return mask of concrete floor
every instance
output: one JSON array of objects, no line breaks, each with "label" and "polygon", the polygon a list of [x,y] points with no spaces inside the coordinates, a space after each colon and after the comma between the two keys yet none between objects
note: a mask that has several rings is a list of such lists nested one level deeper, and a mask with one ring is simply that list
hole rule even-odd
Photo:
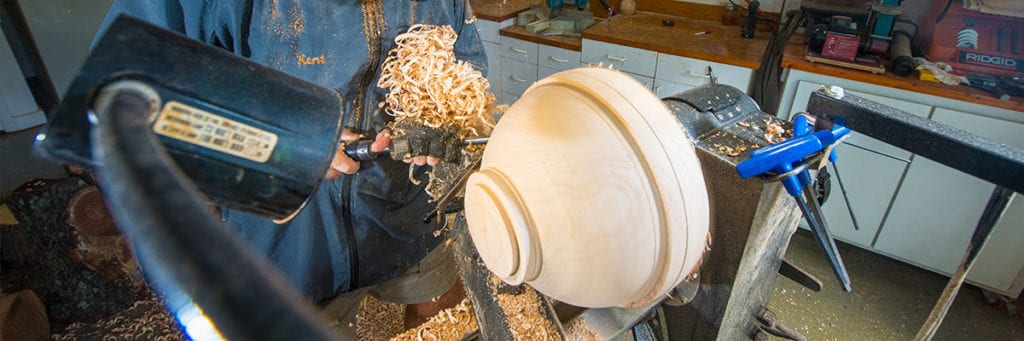
[{"label": "concrete floor", "polygon": [[[770,306],[784,324],[804,334],[810,340],[911,340],[926,318],[949,278],[840,242],[839,248],[849,271],[854,290],[851,294],[842,291],[813,238],[808,233],[798,232],[792,239],[786,258],[822,279],[823,286],[822,292],[813,292],[786,278],[779,278]],[[1015,314],[1009,317],[1005,310],[1000,311],[987,304],[980,288],[964,284],[934,340],[1024,340],[1024,322]]]},{"label": "concrete floor", "polygon": [[0,132],[0,198],[4,197],[17,188],[31,179],[48,179],[65,177],[66,173],[61,165],[38,156],[32,153],[32,146],[36,134],[42,126],[14,132]]}]

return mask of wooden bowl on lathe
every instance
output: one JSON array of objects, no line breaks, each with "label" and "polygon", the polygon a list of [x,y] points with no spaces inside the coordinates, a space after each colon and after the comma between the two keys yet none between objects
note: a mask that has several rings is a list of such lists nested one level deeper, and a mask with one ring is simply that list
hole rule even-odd
[{"label": "wooden bowl on lathe", "polygon": [[661,298],[697,268],[707,246],[709,215],[707,192],[695,149],[668,108],[649,90],[631,77],[610,69],[587,67],[560,72],[535,83],[509,108],[493,131],[483,156],[481,169],[469,178],[466,189],[466,214],[471,235],[488,269],[510,284],[526,283],[552,298],[581,307],[637,306]]}]

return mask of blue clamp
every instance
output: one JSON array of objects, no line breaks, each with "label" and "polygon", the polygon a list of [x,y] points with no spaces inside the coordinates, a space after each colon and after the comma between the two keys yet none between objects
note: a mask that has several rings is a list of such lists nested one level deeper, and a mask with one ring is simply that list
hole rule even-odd
[{"label": "blue clamp", "polygon": [[794,137],[784,141],[751,152],[748,159],[735,166],[742,179],[763,175],[774,175],[772,180],[781,181],[787,192],[792,195],[820,246],[844,291],[852,291],[850,279],[837,247],[828,227],[812,188],[808,164],[820,162],[824,158],[835,159],[833,146],[850,133],[850,129],[836,124],[829,130],[823,130],[811,133],[812,127],[808,124],[807,117],[799,115],[794,118]]},{"label": "blue clamp", "polygon": [[[804,116],[798,115],[794,120],[794,137],[785,141],[767,146],[751,152],[748,159],[735,166],[740,176],[744,179],[769,173],[784,175],[799,170],[795,173],[781,178],[783,185],[790,194],[796,196],[802,193],[802,187],[811,183],[810,175],[806,170],[806,160],[810,160],[811,156],[828,148],[850,133],[850,129],[837,124],[833,125],[832,130],[824,130],[811,133],[811,127]],[[829,156],[829,160],[835,160],[835,154],[833,149]]]}]

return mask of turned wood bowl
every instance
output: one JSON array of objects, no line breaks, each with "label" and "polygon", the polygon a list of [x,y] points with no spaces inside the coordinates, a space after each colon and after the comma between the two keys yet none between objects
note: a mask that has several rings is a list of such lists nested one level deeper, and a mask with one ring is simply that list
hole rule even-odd
[{"label": "turned wood bowl", "polygon": [[511,106],[494,129],[482,158],[481,169],[467,181],[465,207],[470,234],[486,266],[504,281],[512,284],[527,283],[551,298],[582,307],[636,306],[661,298],[697,268],[707,246],[709,223],[709,207],[706,187],[694,147],[669,109],[648,88],[625,74],[605,68],[587,67],[557,73],[535,83]]}]

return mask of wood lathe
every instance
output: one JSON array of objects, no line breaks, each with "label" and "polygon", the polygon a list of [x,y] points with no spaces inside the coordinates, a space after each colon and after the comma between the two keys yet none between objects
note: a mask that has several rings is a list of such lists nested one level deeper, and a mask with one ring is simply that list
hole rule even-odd
[{"label": "wood lathe", "polygon": [[[500,295],[531,294],[544,310],[543,320],[564,337],[572,325],[582,325],[598,338],[612,338],[657,315],[690,322],[671,332],[685,339],[751,339],[769,330],[782,331],[765,311],[791,235],[800,217],[783,186],[756,178],[741,179],[735,168],[755,150],[787,137],[790,124],[762,112],[742,90],[712,83],[662,100],[618,71],[585,67],[536,83],[508,113],[530,113],[556,92],[576,95],[555,97],[576,110],[502,119],[486,149],[515,151],[515,145],[500,147],[512,132],[536,134],[538,147],[548,148],[545,153],[531,153],[548,161],[520,159],[523,169],[499,157],[482,160],[482,170],[467,182],[477,194],[496,193],[524,202],[497,201],[504,216],[532,222],[508,224],[507,234],[490,241],[501,247],[477,248],[487,237],[472,236],[472,211],[456,220],[453,234],[460,270],[480,322],[480,337],[499,340],[514,338],[509,312],[501,307]],[[231,234],[224,233],[215,220],[180,220],[205,214],[189,189],[196,187],[218,203],[283,219],[295,212],[322,177],[325,163],[336,147],[338,130],[312,136],[295,134],[297,124],[319,127],[337,125],[342,106],[338,94],[201,44],[165,33],[130,19],[110,28],[125,46],[99,44],[37,145],[51,158],[91,167],[104,160],[126,168],[125,177],[102,180],[118,190],[109,193],[113,207],[156,192],[153,208],[122,222],[143,247],[153,247],[154,264],[169,272],[229,339],[283,334],[306,340],[327,337],[293,293],[283,290]],[[153,139],[153,107],[177,109],[179,119],[199,116],[245,123],[237,128],[278,146],[272,152],[295,151],[302,163],[262,164],[249,168],[227,165],[220,160],[231,154],[197,136],[195,141],[169,138]],[[235,84],[257,84],[289,97],[249,96],[242,103],[208,83],[209,75],[154,68],[178,53],[188,53],[193,60],[225,66],[222,77]],[[581,186],[573,193],[532,181],[525,186],[515,182],[528,167],[543,170],[565,166],[566,161],[583,168],[574,173],[549,175],[567,180],[598,179],[602,185]],[[119,147],[152,148],[145,151],[93,153],[118,146],[95,146],[90,129],[108,129],[119,118],[136,118],[118,134],[141,134],[137,143]],[[575,220],[540,231],[544,223],[568,217],[601,218],[647,211],[646,224],[634,219],[608,225],[600,233],[568,229]],[[162,161],[141,158],[158,153],[168,149],[188,178]],[[584,277],[614,266],[623,266],[637,276]],[[308,122],[280,121],[277,111],[305,111]],[[146,186],[125,186],[133,167],[161,173],[132,178]],[[244,157],[275,159],[257,143],[243,152]],[[167,214],[160,200],[166,200],[196,212]],[[621,285],[635,290],[588,292],[575,288]],[[251,308],[250,298],[258,296],[274,316],[263,315]],[[530,125],[539,122],[551,122],[550,130],[502,128],[517,124]],[[217,183],[223,174],[242,174],[242,185]],[[571,208],[539,217],[542,207],[558,205]],[[276,197],[252,191],[269,188],[289,188]],[[496,276],[507,282],[536,283],[541,295],[523,285],[500,284]],[[579,125],[563,124],[569,115],[589,115]],[[617,148],[616,160],[603,159],[601,153]],[[601,244],[599,252],[567,254]],[[516,257],[484,259],[503,250]],[[608,147],[590,153],[581,148],[598,144]],[[611,198],[597,206],[582,206],[597,198]],[[235,269],[229,281],[222,270],[226,265]],[[611,242],[634,243],[616,250]],[[591,306],[585,310],[556,300]],[[598,142],[593,133],[612,134]],[[467,210],[475,209],[477,201],[467,200]],[[558,228],[577,234],[557,236]],[[544,243],[554,236],[560,243]]]}]

